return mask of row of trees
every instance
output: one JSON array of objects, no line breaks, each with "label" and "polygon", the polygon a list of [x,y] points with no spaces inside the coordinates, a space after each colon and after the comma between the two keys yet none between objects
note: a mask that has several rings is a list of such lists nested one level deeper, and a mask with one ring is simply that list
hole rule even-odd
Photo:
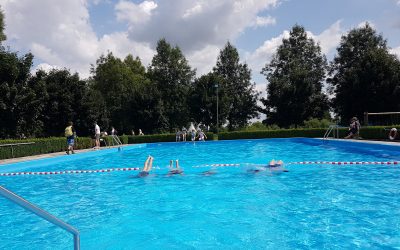
[{"label": "row of trees", "polygon": [[49,72],[39,70],[31,76],[33,55],[29,53],[22,57],[1,47],[0,52],[0,75],[2,83],[0,89],[0,118],[2,122],[0,129],[0,137],[15,137],[22,134],[29,136],[58,136],[62,133],[66,123],[72,119],[78,132],[82,135],[89,134],[96,120],[104,130],[112,126],[123,134],[141,128],[150,133],[170,131],[185,125],[190,121],[203,123],[215,127],[216,100],[217,84],[219,89],[220,117],[221,123],[227,123],[231,129],[245,126],[249,119],[257,115],[257,93],[250,81],[250,71],[246,64],[240,64],[237,50],[229,42],[223,50],[213,71],[195,80],[195,72],[190,66],[178,47],[173,47],[163,39],[158,42],[156,55],[147,69],[143,66],[139,58],[129,55],[123,60],[110,53],[99,58],[91,69],[92,77],[83,81],[77,73],[72,74],[66,69],[54,69]]},{"label": "row of trees", "polygon": [[[329,65],[318,44],[308,37],[303,27],[296,25],[292,28],[289,39],[284,39],[270,62],[266,64],[262,71],[267,81],[267,98],[260,100],[264,103],[264,108],[258,107],[259,94],[251,80],[251,72],[246,63],[241,63],[237,49],[228,42],[220,52],[217,62],[212,71],[198,78],[178,46],[171,46],[164,38],[158,42],[155,54],[150,65],[146,68],[137,57],[129,55],[122,60],[111,53],[101,56],[91,68],[91,78],[82,80],[78,74],[65,69],[47,72],[40,70],[31,75],[33,55],[29,53],[21,57],[1,45],[0,50],[0,137],[16,137],[23,133],[28,136],[58,136],[62,133],[67,122],[72,119],[79,134],[84,135],[89,134],[96,120],[104,129],[113,126],[122,134],[141,128],[147,133],[171,131],[191,121],[204,123],[216,129],[217,93],[219,105],[219,124],[225,124],[231,130],[244,127],[261,112],[267,115],[265,123],[285,127],[303,125],[305,120],[328,118],[330,109],[339,117],[345,120],[354,115],[360,116],[364,112],[400,110],[400,64],[398,58],[389,53],[385,40],[368,25],[352,30],[343,37],[336,56]],[[0,15],[0,41],[4,40],[2,15]],[[322,90],[325,83],[328,87],[326,93]]]},{"label": "row of trees", "polygon": [[[365,26],[351,30],[347,35],[342,36],[340,44],[337,49],[337,53],[332,62],[328,64],[326,58],[321,52],[321,47],[308,37],[303,27],[296,25],[292,28],[289,39],[284,39],[274,55],[270,63],[267,63],[262,72],[268,81],[267,90],[267,98],[262,100],[265,106],[264,111],[267,115],[266,123],[271,124],[276,124],[283,127],[303,125],[304,121],[314,118],[329,118],[329,111],[333,111],[337,117],[345,124],[351,116],[362,117],[364,112],[400,111],[400,63],[398,58],[389,52],[386,40],[380,35],[367,23]],[[323,93],[322,89],[325,82],[327,87],[327,93]]]}]

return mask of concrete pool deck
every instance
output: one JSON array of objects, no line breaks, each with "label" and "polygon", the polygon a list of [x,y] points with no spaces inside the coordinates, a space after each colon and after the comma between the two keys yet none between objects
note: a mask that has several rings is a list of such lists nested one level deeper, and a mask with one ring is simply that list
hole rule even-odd
[{"label": "concrete pool deck", "polygon": [[[45,154],[36,155],[23,157],[13,158],[8,159],[0,160],[0,167],[5,164],[9,164],[22,162],[41,159],[52,158],[59,156],[65,156],[67,152],[63,151],[62,152],[58,152]],[[96,151],[109,149],[127,146],[130,144],[126,144],[121,146],[116,146],[102,147],[99,149],[90,148],[88,149],[74,150],[75,154],[79,154],[84,153]]]},{"label": "concrete pool deck", "polygon": [[370,144],[381,145],[399,146],[400,148],[400,141],[385,141],[373,140],[355,139],[344,139],[328,138],[330,139],[316,138],[319,139],[323,140],[340,141],[345,141],[354,142]]},{"label": "concrete pool deck", "polygon": [[[30,156],[0,160],[0,167],[5,164],[9,164],[21,162],[41,159],[52,158],[59,156],[61,156],[66,155],[65,151],[61,151],[63,152],[57,152],[53,153],[45,154]],[[399,147],[399,151],[400,149],[400,141],[376,141],[370,140],[348,139],[336,139],[330,138],[327,140],[332,141],[343,141],[354,142],[370,144],[381,145],[386,145],[395,146]],[[117,148],[120,146],[112,146],[108,147],[102,147],[99,149],[95,149],[91,148],[89,149],[75,150],[75,154],[79,154],[83,153],[109,149],[113,148]],[[122,147],[132,145],[130,144],[123,144]],[[315,139],[325,140],[327,139],[319,138]],[[265,138],[263,139],[267,139],[269,138]]]}]

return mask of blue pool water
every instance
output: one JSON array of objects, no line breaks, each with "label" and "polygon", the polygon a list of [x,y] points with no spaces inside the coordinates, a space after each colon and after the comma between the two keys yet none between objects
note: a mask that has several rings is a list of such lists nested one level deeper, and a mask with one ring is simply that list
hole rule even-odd
[{"label": "blue pool water", "polygon": [[[272,175],[268,172],[250,174],[246,172],[248,166],[218,168],[215,175],[205,176],[200,173],[210,169],[192,167],[215,163],[246,163],[263,164],[272,159],[281,159],[285,162],[304,161],[400,161],[400,147],[347,142],[332,142],[324,143],[319,139],[287,139],[244,140],[197,143],[165,143],[128,146],[119,152],[115,149],[104,150],[44,160],[0,166],[0,172],[23,171],[51,171],[75,169],[93,169],[117,167],[141,167],[149,154],[155,157],[153,174],[146,178],[131,178],[138,172],[119,172],[96,174],[0,177],[0,184],[36,204],[80,230],[82,249],[306,249],[333,249],[354,248],[365,249],[400,248],[400,166],[364,165],[330,166],[308,165],[288,165],[289,172]],[[0,196],[0,249],[72,249],[72,236],[47,222],[34,216]],[[183,176],[166,177],[169,159],[178,159],[185,172]]]}]

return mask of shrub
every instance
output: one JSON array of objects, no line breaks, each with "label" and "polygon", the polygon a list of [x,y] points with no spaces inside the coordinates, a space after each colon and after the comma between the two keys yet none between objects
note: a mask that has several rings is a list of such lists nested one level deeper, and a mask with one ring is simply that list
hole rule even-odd
[{"label": "shrub", "polygon": [[242,131],[253,131],[270,130],[276,130],[280,127],[274,124],[270,125],[266,125],[261,122],[254,122],[254,123],[248,126],[241,130]]},{"label": "shrub", "polygon": [[247,139],[270,138],[276,138],[299,137],[323,137],[324,133],[325,133],[326,129],[282,129],[278,130],[274,130],[252,131],[244,131],[226,132],[218,134],[218,139],[221,140],[243,139]]},{"label": "shrub", "polygon": [[[274,130],[252,131],[246,131],[224,132],[219,134],[218,137],[219,140],[247,139],[272,138],[278,138],[299,137],[322,138],[326,132],[327,128],[313,128],[309,129],[286,129]],[[378,127],[362,127],[360,131],[360,137],[364,139],[372,139],[370,140],[378,139],[383,140],[388,139],[388,135],[389,131],[385,130],[385,127],[380,126]],[[339,137],[344,138],[348,133],[348,128],[339,128]]]},{"label": "shrub", "polygon": [[[51,138],[42,138],[19,140],[0,140],[0,144],[9,144],[29,142],[34,142],[34,144],[22,145],[10,147],[0,147],[0,159],[5,159],[12,158],[12,150],[13,148],[14,157],[19,157],[58,152],[64,151],[66,148],[66,139],[63,137],[55,137]],[[310,129],[288,129],[270,130],[248,131],[223,132],[218,135],[214,135],[213,133],[206,133],[207,140],[219,140],[247,139],[270,138],[306,137],[314,138],[317,137],[322,138],[327,130],[326,128],[312,128]],[[131,136],[124,135],[119,137],[123,144],[149,143],[156,142],[175,142],[175,134],[159,134],[157,135]],[[378,126],[380,127],[362,127],[360,131],[360,136],[364,139],[387,139],[389,131],[384,129],[387,127]],[[76,141],[76,149],[84,149],[92,147],[93,145],[92,139],[87,137],[78,137]],[[348,128],[340,128],[339,131],[340,139],[348,134]],[[112,145],[111,141],[112,137],[104,137],[107,141],[107,145]],[[400,126],[396,127],[400,132]],[[190,135],[186,138],[190,141]]]},{"label": "shrub", "polygon": [[314,118],[311,119],[306,121],[304,121],[304,128],[325,128],[329,127],[329,126],[332,122],[330,120],[326,119],[321,119],[321,120]]},{"label": "shrub", "polygon": [[[1,145],[8,144],[24,143],[35,142],[32,144],[20,145],[12,146],[0,147],[0,159],[6,159],[14,157],[21,157],[42,154],[65,151],[66,147],[66,139],[63,137],[53,137],[51,138],[39,138],[19,140],[1,140],[0,143]],[[90,138],[84,137],[78,137],[76,141],[76,149],[83,149],[92,147],[92,142]]]}]

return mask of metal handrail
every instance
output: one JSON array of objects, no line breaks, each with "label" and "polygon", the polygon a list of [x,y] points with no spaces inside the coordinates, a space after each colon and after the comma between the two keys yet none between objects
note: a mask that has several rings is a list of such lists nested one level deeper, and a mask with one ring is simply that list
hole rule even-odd
[{"label": "metal handrail", "polygon": [[[329,136],[332,131],[333,135],[333,138],[336,138],[337,135],[337,138],[339,138],[339,126],[337,125],[330,125],[326,132],[325,133],[323,139],[328,139]],[[335,133],[336,131],[336,136],[335,137]]]},{"label": "metal handrail", "polygon": [[122,143],[117,135],[110,135],[112,138],[112,142],[114,147],[114,141],[117,146],[123,145],[122,144]]},{"label": "metal handrail", "polygon": [[1,186],[0,187],[0,194],[14,203],[35,214],[40,217],[61,228],[73,234],[74,240],[74,250],[79,250],[80,248],[80,235],[79,231],[70,225],[64,222],[53,215],[40,208],[19,196],[7,189]]}]

